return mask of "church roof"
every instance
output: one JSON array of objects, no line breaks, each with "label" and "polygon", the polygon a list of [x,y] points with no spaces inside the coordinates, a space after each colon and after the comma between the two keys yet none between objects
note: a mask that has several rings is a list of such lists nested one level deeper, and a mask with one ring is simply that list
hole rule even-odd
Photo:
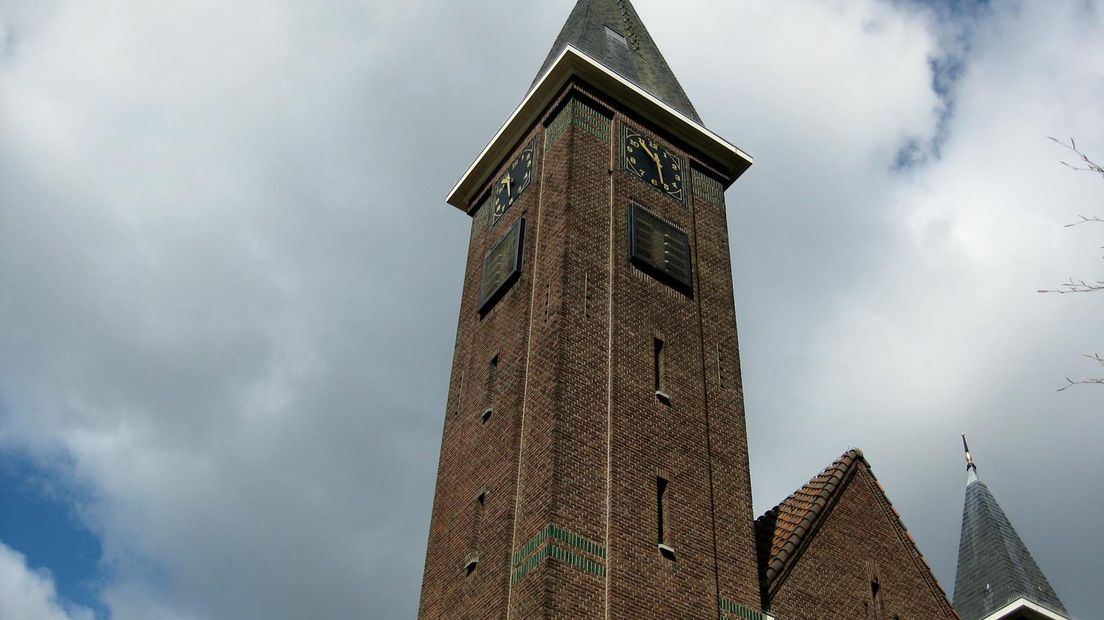
[{"label": "church roof", "polygon": [[[755,529],[763,601],[767,604],[798,559],[860,468],[878,482],[861,450],[851,449],[779,504],[756,520]],[[879,481],[879,499],[893,516],[893,520],[902,540],[906,541],[915,559],[923,564],[924,572],[933,590],[945,603],[946,595],[933,576],[929,565],[901,520],[900,515],[889,501]]]},{"label": "church roof", "polygon": [[989,617],[1012,602],[1022,598],[1067,617],[1068,613],[986,484],[978,479],[972,459],[968,457],[968,479],[964,503],[954,595],[954,604],[963,620],[978,620]]},{"label": "church roof", "polygon": [[535,85],[569,44],[573,46],[659,100],[700,124],[701,119],[636,12],[629,0],[578,0],[534,81]]},{"label": "church roof", "polygon": [[485,188],[485,184],[568,85],[577,80],[600,92],[613,103],[628,109],[640,120],[663,132],[700,156],[721,175],[722,186],[726,189],[752,165],[753,158],[705,127],[628,0],[579,0],[529,91],[450,191],[446,199],[449,204],[470,214],[478,208],[477,198]]}]

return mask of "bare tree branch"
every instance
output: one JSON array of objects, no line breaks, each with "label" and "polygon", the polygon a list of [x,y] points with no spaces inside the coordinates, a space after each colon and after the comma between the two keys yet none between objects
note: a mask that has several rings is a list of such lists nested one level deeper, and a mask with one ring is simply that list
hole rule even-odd
[{"label": "bare tree branch", "polygon": [[1064,294],[1075,293],[1098,292],[1104,290],[1104,281],[1098,281],[1094,283],[1090,283],[1083,280],[1075,280],[1071,277],[1068,281],[1060,285],[1060,287],[1055,289],[1041,289],[1036,292],[1043,293],[1051,293]]},{"label": "bare tree branch", "polygon": [[1072,151],[1078,155],[1084,165],[1083,167],[1070,164],[1062,160],[1060,163],[1074,170],[1081,171],[1087,171],[1104,176],[1104,168],[1090,159],[1076,147],[1076,142],[1070,137],[1070,144],[1066,144],[1053,137],[1047,137],[1052,141]]},{"label": "bare tree branch", "polygon": [[[1076,280],[1071,277],[1056,289],[1039,290],[1040,293],[1056,293],[1060,294],[1098,292],[1104,290],[1104,280],[1098,280],[1094,282],[1088,282],[1084,280]],[[1075,165],[1062,161],[1062,164],[1076,171],[1085,171],[1099,175],[1104,179],[1104,168],[1092,160],[1077,148],[1076,141],[1071,137],[1068,145],[1050,136],[1052,141],[1072,151],[1079,157],[1081,165]],[[1059,393],[1075,385],[1084,385],[1089,384],[1104,385],[1104,376],[1090,377],[1077,380],[1066,377],[1067,384],[1058,389]],[[1064,225],[1068,228],[1087,223],[1104,223],[1104,219],[1096,216],[1091,217],[1079,214],[1079,221]],[[1104,368],[1104,357],[1099,353],[1083,355],[1087,358],[1096,362],[1099,367]]]},{"label": "bare tree branch", "polygon": [[1071,227],[1086,223],[1104,223],[1104,220],[1099,217],[1087,217],[1083,215],[1079,215],[1080,220],[1076,222],[1071,223],[1064,226],[1068,228]]},{"label": "bare tree branch", "polygon": [[[1057,391],[1061,392],[1075,385],[1084,385],[1089,384],[1100,385],[1104,385],[1104,377],[1094,378],[1087,378],[1076,380],[1066,377],[1067,385],[1060,388]],[[1092,354],[1085,354],[1084,357],[1095,361],[1102,367],[1104,367],[1104,358],[1098,353]]]}]

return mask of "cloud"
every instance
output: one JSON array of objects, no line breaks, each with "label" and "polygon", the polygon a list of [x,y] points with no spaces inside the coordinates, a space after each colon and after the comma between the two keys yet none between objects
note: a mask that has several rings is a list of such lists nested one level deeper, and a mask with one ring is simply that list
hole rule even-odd
[{"label": "cloud", "polygon": [[[78,510],[101,540],[111,575],[101,595],[115,620],[414,616],[417,603],[468,231],[468,218],[443,203],[443,195],[522,96],[571,6],[567,1],[524,7],[501,0],[439,5],[399,2],[79,2],[10,2],[0,9],[0,446],[65,457],[67,478],[91,491]],[[1104,466],[1089,439],[1102,428],[1088,393],[1052,394],[1088,342],[1100,306],[1039,296],[1034,291],[1098,260],[1097,243],[1060,225],[1099,197],[1099,183],[1061,169],[1045,135],[1075,135],[1081,143],[1102,145],[1100,67],[1087,61],[1103,40],[1096,4],[1010,5],[989,11],[969,29],[913,3],[793,1],[782,4],[684,2],[672,18],[670,4],[640,0],[637,7],[707,124],[756,156],[756,166],[727,194],[757,506],[765,510],[855,442],[863,447],[945,583],[952,576],[962,489],[956,433],[978,427],[988,435],[975,446],[984,473],[1007,472],[1010,482],[988,479],[1060,591],[1090,610],[1095,589],[1071,585],[1101,551],[1047,528],[1031,501],[1093,515],[1089,475]],[[1052,455],[1059,443],[1074,473],[1060,485],[1016,462],[1024,445]],[[962,59],[953,88],[933,88],[932,59]],[[942,145],[904,168],[894,165],[903,147]],[[1037,434],[1040,411],[1056,422]],[[1070,517],[1070,531],[1091,527]]]},{"label": "cloud", "polygon": [[0,617],[10,620],[93,620],[92,612],[84,608],[64,605],[58,598],[52,577],[48,571],[34,571],[26,565],[26,557],[0,542]]}]

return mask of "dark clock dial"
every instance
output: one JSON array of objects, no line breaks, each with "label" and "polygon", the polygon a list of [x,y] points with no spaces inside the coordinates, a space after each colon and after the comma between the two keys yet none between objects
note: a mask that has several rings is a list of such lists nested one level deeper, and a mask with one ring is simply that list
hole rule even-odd
[{"label": "dark clock dial", "polygon": [[625,133],[624,150],[626,168],[657,189],[681,202],[683,198],[683,169],[681,160],[661,144],[647,137],[629,130]]},{"label": "dark clock dial", "polygon": [[534,164],[534,149],[532,145],[525,149],[510,166],[504,175],[492,189],[492,227],[518,199],[531,183]]}]

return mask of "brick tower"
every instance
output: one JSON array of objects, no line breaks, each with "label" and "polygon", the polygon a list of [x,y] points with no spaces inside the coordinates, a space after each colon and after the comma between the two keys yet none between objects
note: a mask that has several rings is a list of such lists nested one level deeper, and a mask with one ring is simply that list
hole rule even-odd
[{"label": "brick tower", "polygon": [[473,219],[418,618],[529,619],[759,618],[760,606],[743,401],[723,191],[752,164],[749,156],[706,129],[628,0],[578,0],[528,94],[449,194],[448,201]]}]

